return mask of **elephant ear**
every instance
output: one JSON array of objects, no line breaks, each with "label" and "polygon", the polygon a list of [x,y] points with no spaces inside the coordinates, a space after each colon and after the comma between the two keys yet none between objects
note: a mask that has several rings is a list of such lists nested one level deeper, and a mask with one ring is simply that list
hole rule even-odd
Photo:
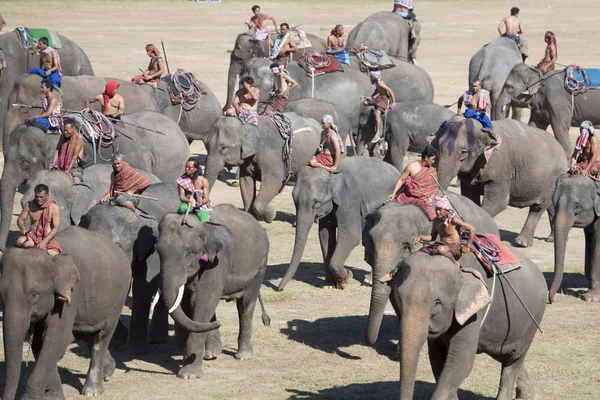
[{"label": "elephant ear", "polygon": [[254,155],[261,149],[264,144],[264,140],[262,136],[261,132],[257,126],[250,124],[245,124],[242,126],[246,129],[246,133],[242,139],[242,158],[245,159]]},{"label": "elephant ear", "polygon": [[471,317],[484,307],[489,304],[492,300],[488,292],[487,286],[483,278],[479,272],[475,270],[467,268],[461,268],[461,277],[462,283],[455,306],[455,318],[460,325],[464,325]]},{"label": "elephant ear", "polygon": [[72,257],[68,255],[59,255],[52,256],[52,261],[54,281],[54,292],[58,299],[64,301],[70,306],[71,301],[71,292],[75,284],[79,282],[80,278],[79,272]]},{"label": "elephant ear", "polygon": [[528,73],[529,71],[528,77],[525,82],[526,84],[526,90],[520,93],[521,95],[532,96],[536,94],[539,89],[542,85],[543,74],[535,68],[529,66]]},{"label": "elephant ear", "polygon": [[597,190],[594,201],[594,205],[593,206],[596,216],[600,217],[600,182],[595,181],[597,189]]},{"label": "elephant ear", "polygon": [[233,242],[233,234],[226,226],[213,222],[208,221],[204,223],[205,231],[205,243],[204,250],[207,255],[210,262],[214,262],[215,259],[219,252],[228,247],[232,246]]},{"label": "elephant ear", "polygon": [[348,195],[348,189],[347,184],[342,171],[339,169],[336,173],[332,174],[328,178],[332,193],[332,199],[334,203],[338,206],[342,204],[344,200]]},{"label": "elephant ear", "polygon": [[483,152],[484,157],[486,165],[488,163],[493,153],[501,144],[501,137],[496,134],[492,131],[486,128],[482,128],[482,130],[486,136],[484,142],[485,146]]},{"label": "elephant ear", "polygon": [[83,215],[84,215],[97,203],[99,199],[95,199],[93,191],[89,183],[85,182],[81,182],[75,183],[73,185],[75,189],[75,196],[71,205],[71,212],[70,217],[73,225],[79,225]]}]

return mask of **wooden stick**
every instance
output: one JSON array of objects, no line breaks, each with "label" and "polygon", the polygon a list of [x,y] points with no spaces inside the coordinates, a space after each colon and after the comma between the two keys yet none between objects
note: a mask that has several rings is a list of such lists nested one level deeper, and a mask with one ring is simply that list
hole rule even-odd
[{"label": "wooden stick", "polygon": [[[141,199],[145,199],[155,201],[159,201],[159,199],[152,197],[135,194],[131,195],[131,196],[140,198]],[[128,193],[119,191],[115,191],[115,193],[120,194],[130,195]]]},{"label": "wooden stick", "polygon": [[188,207],[185,214],[181,224],[183,225],[186,224],[188,214],[189,214],[191,207],[189,199],[187,203],[188,205]]}]

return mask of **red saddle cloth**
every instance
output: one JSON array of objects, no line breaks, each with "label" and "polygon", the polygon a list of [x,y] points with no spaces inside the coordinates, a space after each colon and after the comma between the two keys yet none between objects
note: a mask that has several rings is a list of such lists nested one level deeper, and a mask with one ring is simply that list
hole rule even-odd
[{"label": "red saddle cloth", "polygon": [[314,73],[316,75],[332,72],[340,71],[343,72],[343,69],[335,57],[331,55],[327,55],[319,53],[304,53],[297,61],[299,66],[300,66],[306,71],[308,75],[312,75],[311,66],[307,60],[312,59],[316,62],[322,62],[326,57],[329,61],[328,65],[320,68],[315,68]]},{"label": "red saddle cloth", "polygon": [[[491,234],[477,234],[476,238],[471,246],[471,250],[489,273],[493,273],[492,263],[495,264],[501,271],[505,273],[521,267],[522,261],[510,251],[509,247],[502,242],[498,236]],[[465,238],[462,239],[466,242]]]}]

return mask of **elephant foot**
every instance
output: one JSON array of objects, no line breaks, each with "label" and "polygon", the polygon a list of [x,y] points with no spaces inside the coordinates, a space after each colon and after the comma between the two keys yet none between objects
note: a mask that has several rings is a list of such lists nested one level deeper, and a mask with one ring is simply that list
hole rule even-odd
[{"label": "elephant foot", "polygon": [[204,360],[212,360],[217,359],[218,356],[222,353],[222,349],[219,347],[220,348],[210,349],[206,349],[205,351]]},{"label": "elephant foot", "polygon": [[551,234],[545,239],[545,242],[550,243],[554,243],[554,236],[555,235]]},{"label": "elephant foot", "polygon": [[239,350],[235,355],[235,358],[238,360],[245,361],[253,359],[253,351],[251,347],[248,349]]},{"label": "elephant foot", "polygon": [[345,279],[339,282],[337,282],[337,288],[341,290],[344,290],[350,283],[353,277],[353,273],[349,270],[347,270],[347,275]]},{"label": "elephant foot", "polygon": [[202,366],[200,363],[199,365],[194,363],[195,364],[189,364],[180,369],[178,373],[177,372],[177,377],[181,379],[196,379],[200,378],[203,374],[202,370]]},{"label": "elephant foot", "polygon": [[591,290],[586,293],[580,296],[582,300],[584,300],[586,302],[600,302],[600,292],[598,291],[591,291]]},{"label": "elephant foot", "polygon": [[81,395],[88,397],[98,396],[102,394],[103,393],[103,389],[101,383],[94,383],[87,381],[81,391]]},{"label": "elephant foot", "polygon": [[107,355],[105,361],[103,370],[104,374],[103,378],[105,382],[109,380],[109,379],[114,373],[116,367],[116,363],[114,359],[111,355],[107,353]]},{"label": "elephant foot", "polygon": [[532,238],[529,238],[524,235],[519,235],[515,240],[514,244],[518,247],[522,247],[524,248],[532,246]]}]

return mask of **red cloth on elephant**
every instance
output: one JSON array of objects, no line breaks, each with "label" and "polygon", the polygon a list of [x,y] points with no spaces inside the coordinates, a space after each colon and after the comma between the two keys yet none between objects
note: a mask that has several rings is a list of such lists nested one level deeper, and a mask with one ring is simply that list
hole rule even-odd
[{"label": "red cloth on elephant", "polygon": [[72,175],[72,170],[68,169],[69,166],[74,157],[78,157],[75,153],[76,141],[77,137],[75,132],[68,140],[64,134],[61,137],[62,142],[60,146],[58,162],[57,166],[58,170],[63,171]]},{"label": "red cloth on elephant", "polygon": [[[27,236],[32,239],[36,246],[46,238],[48,232],[48,228],[50,207],[52,204],[56,204],[54,200],[49,200],[41,206],[39,207],[43,210],[42,215],[38,221],[37,225]],[[59,254],[62,253],[62,249],[60,245],[54,237],[47,245],[47,250],[53,250],[58,252]]]},{"label": "red cloth on elephant", "polygon": [[416,174],[414,178],[410,177],[407,178],[405,184],[405,188],[396,198],[396,202],[403,204],[412,204],[416,205],[422,209],[431,221],[436,218],[432,200],[437,194],[439,189],[437,183],[437,174],[435,168],[431,167],[423,168]]},{"label": "red cloth on elephant", "polygon": [[326,152],[321,152],[315,156],[314,157],[314,158],[318,163],[327,167],[331,167],[334,165],[334,161],[332,156],[329,154],[324,153]]},{"label": "red cloth on elephant", "polygon": [[113,171],[113,183],[110,188],[111,196],[116,203],[116,198],[120,195],[115,192],[121,192],[125,193],[131,191],[136,192],[140,192],[142,191],[151,185],[150,181],[143,175],[132,167],[127,162],[123,162],[123,168],[117,173]]}]

